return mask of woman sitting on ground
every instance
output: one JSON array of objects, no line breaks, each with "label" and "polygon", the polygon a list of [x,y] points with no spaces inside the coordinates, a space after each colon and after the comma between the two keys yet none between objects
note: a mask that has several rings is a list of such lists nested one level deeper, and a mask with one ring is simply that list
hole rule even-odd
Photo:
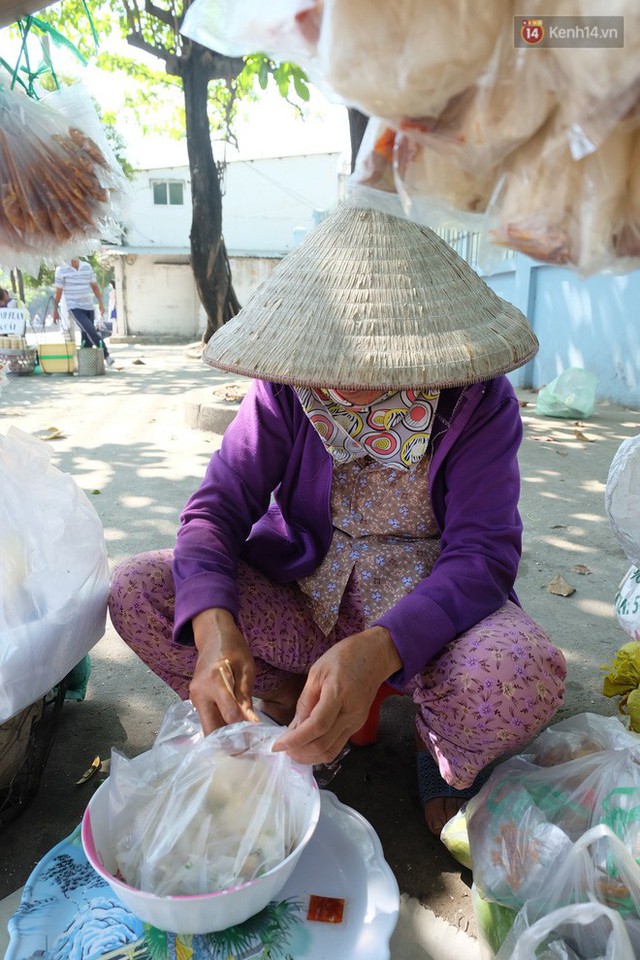
[{"label": "woman sitting on ground", "polygon": [[110,602],[111,621],[129,646],[183,698],[191,697],[206,731],[253,716],[253,697],[262,711],[287,727],[275,745],[300,763],[331,762],[365,721],[382,682],[412,696],[416,706],[419,796],[428,826],[435,834],[479,786],[488,763],[523,747],[549,722],[562,702],[565,665],[563,655],[520,607],[513,590],[521,551],[517,452],[523,431],[517,398],[505,374],[531,359],[538,343],[521,313],[495,295],[439,237],[407,220],[344,203],[303,241],[256,292],[242,312],[213,336],[204,353],[211,366],[255,378],[201,485],[184,507],[175,548],[132,557],[115,571]]}]

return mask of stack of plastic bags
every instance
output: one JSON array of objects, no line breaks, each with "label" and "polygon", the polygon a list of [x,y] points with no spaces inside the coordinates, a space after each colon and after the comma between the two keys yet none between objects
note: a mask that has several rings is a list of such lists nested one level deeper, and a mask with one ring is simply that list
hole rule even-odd
[{"label": "stack of plastic bags", "polygon": [[[396,0],[278,0],[266,5],[257,0],[194,0],[181,29],[187,36],[226,55],[244,55],[261,49],[275,59],[295,61],[332,98],[359,109],[372,119],[352,186],[386,209],[391,194],[409,216],[434,228],[452,220],[480,232],[488,239],[547,262],[574,266],[582,273],[631,270],[640,264],[640,59],[640,9],[634,0],[616,0],[605,9],[593,0],[556,0],[536,6],[536,16],[597,17],[618,17],[621,46],[606,46],[601,37],[577,49],[519,46],[517,25],[532,12],[523,0],[493,0],[480,6],[468,0]],[[616,29],[610,21],[602,30]]]},{"label": "stack of plastic bags", "polygon": [[540,958],[562,960],[630,960],[640,955],[640,737],[628,731],[619,718],[604,718],[587,712],[554,725],[537,738],[527,752],[500,764],[480,793],[466,805],[466,821],[473,876],[473,896],[484,960],[503,960]]}]

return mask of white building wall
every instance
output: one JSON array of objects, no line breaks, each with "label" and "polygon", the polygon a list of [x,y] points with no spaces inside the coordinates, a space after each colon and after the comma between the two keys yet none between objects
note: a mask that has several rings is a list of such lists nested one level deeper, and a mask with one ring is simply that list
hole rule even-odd
[{"label": "white building wall", "polygon": [[[129,204],[126,213],[126,242],[127,246],[144,247],[188,246],[192,214],[189,168],[184,166],[177,167],[161,167],[139,171],[131,183]],[[153,186],[154,181],[182,183],[184,204],[180,205],[154,205]]]},{"label": "white building wall", "polygon": [[117,333],[122,336],[183,337],[198,339],[201,329],[200,306],[190,265],[185,257],[156,259],[151,256],[130,256],[116,259],[116,292],[121,291],[118,303]]},{"label": "white building wall", "polygon": [[332,209],[338,201],[341,182],[341,154],[320,154],[233,162],[228,164],[225,177],[225,192],[223,200],[223,232],[227,249],[234,254],[245,252],[283,254],[291,250],[300,231],[308,231],[314,224],[314,214]]}]

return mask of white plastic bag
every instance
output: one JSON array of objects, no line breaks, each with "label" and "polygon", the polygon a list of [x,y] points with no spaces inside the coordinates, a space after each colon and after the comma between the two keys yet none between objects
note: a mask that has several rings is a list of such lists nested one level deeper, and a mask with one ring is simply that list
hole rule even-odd
[{"label": "white plastic bag", "polygon": [[50,463],[51,450],[45,443],[12,427],[6,436],[0,435],[0,533],[2,540],[0,555],[0,724],[40,697],[61,681],[104,634],[109,586],[109,573],[102,524],[93,506],[71,476],[63,473]]},{"label": "white plastic bag", "polygon": [[111,845],[121,874],[131,886],[162,896],[203,894],[215,892],[252,879],[280,864],[299,842],[301,827],[300,813],[290,799],[295,778],[312,778],[312,769],[295,766],[285,753],[271,751],[272,746],[282,731],[268,724],[243,722],[226,726],[205,737],[192,704],[187,700],[169,708],[152,750],[131,760],[113,750],[109,792]]},{"label": "white plastic bag", "polygon": [[[512,949],[509,943],[505,944],[509,952],[500,951],[497,956],[501,960],[637,960],[623,920],[616,911],[597,903],[582,903],[559,908],[536,922],[524,931]],[[582,928],[584,932],[579,942],[586,947],[587,953],[582,948],[579,953],[574,950],[575,934]]]},{"label": "white plastic bag", "polygon": [[636,566],[640,566],[640,434],[626,439],[622,442],[612,460],[608,473],[605,491],[605,507],[611,527],[629,561]]},{"label": "white plastic bag", "polygon": [[619,625],[633,640],[640,641],[640,567],[633,565],[628,570],[620,584],[614,600],[614,612]]}]

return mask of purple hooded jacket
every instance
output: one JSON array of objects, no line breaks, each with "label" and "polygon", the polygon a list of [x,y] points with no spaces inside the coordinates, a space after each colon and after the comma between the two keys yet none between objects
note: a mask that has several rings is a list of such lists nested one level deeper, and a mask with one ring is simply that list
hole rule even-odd
[{"label": "purple hooded jacket", "polygon": [[[180,518],[173,565],[176,592],[174,638],[180,643],[193,643],[191,617],[210,607],[223,607],[238,617],[237,562],[241,558],[277,582],[292,582],[318,568],[333,538],[330,505],[333,460],[302,409],[295,392],[290,386],[255,380],[223,438],[221,448],[212,457],[202,484],[187,502]],[[388,628],[404,666],[389,679],[396,687],[404,687],[446,643],[499,608],[510,598],[517,602],[513,589],[520,557],[522,525],[518,510],[520,482],[517,454],[523,433],[518,401],[506,376],[467,387],[441,390],[431,440],[433,451],[429,482],[432,507],[441,532],[441,553],[430,574],[375,623]]]}]

